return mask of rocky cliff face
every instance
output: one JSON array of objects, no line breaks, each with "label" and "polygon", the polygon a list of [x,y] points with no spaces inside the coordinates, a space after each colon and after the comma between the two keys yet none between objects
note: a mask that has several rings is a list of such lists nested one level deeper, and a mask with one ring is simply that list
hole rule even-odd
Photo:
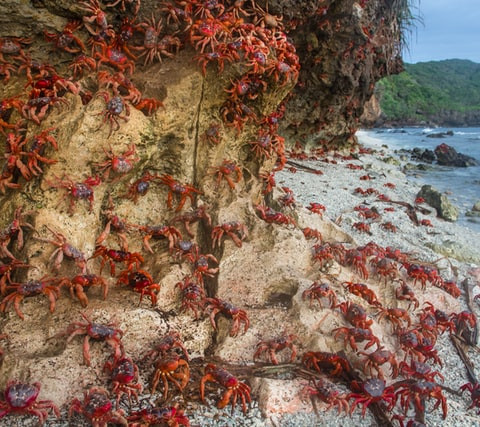
[{"label": "rocky cliff face", "polygon": [[[5,1],[0,5],[3,103],[0,109],[4,159],[0,188],[2,194],[1,233],[2,285],[0,330],[8,336],[3,346],[2,388],[9,378],[42,382],[42,396],[63,405],[92,385],[107,383],[102,369],[112,350],[90,331],[87,319],[123,330],[122,351],[137,361],[170,331],[178,331],[191,357],[215,356],[222,361],[250,361],[256,342],[273,324],[277,330],[303,331],[302,346],[312,341],[307,327],[314,320],[302,321],[292,299],[298,292],[299,280],[306,280],[312,272],[310,246],[298,226],[312,223],[326,238],[348,240],[333,224],[315,219],[292,218],[266,207],[275,172],[285,165],[285,142],[338,147],[352,144],[358,120],[378,78],[398,68],[396,16],[382,1],[312,1],[228,2],[87,1],[82,2],[40,0],[28,2]],[[247,334],[236,338],[231,318],[238,316],[228,303],[247,311],[251,326]],[[90,334],[90,366],[86,366],[78,335]],[[140,380],[148,389],[153,369],[143,366]],[[217,329],[213,329],[208,313],[220,311],[216,318]],[[239,333],[248,327],[243,314],[239,319]]]}]

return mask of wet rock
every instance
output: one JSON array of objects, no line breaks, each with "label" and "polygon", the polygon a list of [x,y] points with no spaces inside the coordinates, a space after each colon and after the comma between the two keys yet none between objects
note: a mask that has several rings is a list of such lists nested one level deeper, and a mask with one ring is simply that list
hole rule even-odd
[{"label": "wet rock", "polygon": [[426,202],[428,204],[437,210],[437,216],[448,221],[455,222],[458,218],[458,210],[448,199],[445,195],[440,193],[440,192],[430,185],[424,185],[418,193],[416,197],[422,197]]},{"label": "wet rock", "polygon": [[465,214],[466,216],[471,217],[480,217],[480,201],[478,201],[472,206],[471,210],[468,210]]},{"label": "wet rock", "polygon": [[414,159],[427,163],[432,163],[436,161],[436,157],[435,153],[431,150],[427,149],[422,149],[418,147],[416,147],[412,150],[411,155],[413,160]]},{"label": "wet rock", "polygon": [[472,157],[459,153],[452,147],[448,145],[443,143],[435,148],[435,153],[437,157],[438,164],[446,166],[466,167],[478,165],[477,160]]},{"label": "wet rock", "polygon": [[449,136],[453,136],[453,131],[449,130],[450,131],[444,132],[433,133],[426,135],[429,138],[445,138]]},{"label": "wet rock", "polygon": [[400,165],[400,161],[397,159],[391,156],[389,156],[385,158],[384,157],[383,161],[388,164],[395,165]]}]

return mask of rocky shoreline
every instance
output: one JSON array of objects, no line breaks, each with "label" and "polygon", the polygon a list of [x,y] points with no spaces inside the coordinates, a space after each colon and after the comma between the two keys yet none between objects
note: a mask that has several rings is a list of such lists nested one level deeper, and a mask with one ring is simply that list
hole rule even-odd
[{"label": "rocky shoreline", "polygon": [[[459,284],[466,280],[471,283],[475,294],[480,293],[480,235],[453,223],[438,219],[431,207],[423,205],[423,213],[417,212],[419,220],[429,220],[432,226],[414,225],[405,205],[386,201],[403,202],[413,205],[420,188],[415,187],[401,170],[402,165],[391,165],[386,159],[396,155],[385,147],[367,147],[364,153],[354,157],[344,157],[332,152],[318,160],[304,160],[292,155],[285,170],[276,174],[277,185],[273,194],[274,204],[282,200],[286,193],[281,187],[288,187],[294,194],[295,204],[281,208],[284,214],[296,218],[299,228],[310,227],[320,231],[325,239],[354,247],[374,241],[383,247],[391,246],[411,255],[420,262],[437,266],[444,280],[453,279]],[[304,351],[338,351],[345,347],[342,340],[332,343],[331,330],[343,324],[342,316],[328,308],[309,307],[302,295],[315,279],[328,279],[338,293],[343,292],[335,284],[343,280],[360,281],[358,274],[351,267],[334,264],[329,271],[320,271],[317,264],[309,261],[309,273],[303,277],[295,277],[297,282],[290,309],[279,307],[261,311],[252,308],[251,297],[238,287],[236,299],[244,299],[244,306],[251,319],[251,327],[247,333],[234,338],[226,337],[230,325],[222,321],[214,356],[221,364],[228,360],[237,366],[244,365],[247,370],[252,368],[252,355],[259,338],[277,335],[290,325],[298,334],[305,333],[304,327],[311,330],[299,342],[299,359]],[[304,378],[293,378],[288,366],[283,368],[287,374],[269,378],[262,376],[242,376],[252,387],[253,402],[245,415],[238,406],[233,412],[229,406],[220,410],[215,405],[220,396],[207,398],[208,405],[199,404],[197,393],[182,408],[193,426],[347,426],[376,424],[369,410],[363,418],[358,408],[351,416],[332,410],[326,411],[325,403],[317,402],[318,415],[313,412],[312,404],[305,389],[309,382]],[[444,391],[448,407],[448,417],[443,421],[441,410],[432,410],[432,402],[427,403],[426,426],[479,426],[480,422],[474,410],[466,410],[471,402],[468,393],[461,395],[454,393],[468,380],[462,363],[447,334],[442,334],[435,345],[444,367],[434,366],[445,378],[443,385],[454,392]],[[282,242],[285,251],[280,258],[290,270],[295,258],[302,259],[305,245],[299,241],[301,233],[283,225],[269,224],[276,242]],[[467,309],[464,292],[457,300],[436,287],[429,286],[422,292],[417,284],[414,290],[422,308],[424,302],[430,302],[450,313]],[[392,305],[407,307],[391,298],[391,284],[383,285],[384,280],[372,275],[368,280],[362,280],[374,289],[381,300]],[[379,322],[374,310],[368,313],[375,319],[374,332],[389,349],[397,348],[387,321]],[[238,273],[228,262],[232,257],[241,264],[237,268],[245,269],[234,249],[227,242],[221,269],[228,277]],[[47,421],[46,426],[86,425],[79,417],[68,420],[65,408],[59,421]],[[373,220],[361,218],[355,208],[360,204],[380,213],[380,217]],[[358,370],[361,366],[361,359],[346,347],[347,356]],[[323,214],[314,213],[307,209],[312,202],[326,206]],[[480,366],[480,353],[466,349],[475,366]],[[255,242],[254,235],[245,241],[242,250],[251,251]],[[140,407],[153,403],[149,394],[141,394]],[[369,224],[369,233],[360,231],[355,225],[360,222]],[[18,425],[27,426],[34,425],[35,417],[23,419]],[[376,190],[371,194],[361,194],[356,188]],[[358,303],[363,300],[343,294],[344,298]],[[395,232],[384,227],[385,222],[395,226]],[[289,354],[283,351],[278,358],[285,361]],[[342,392],[349,392],[344,386],[337,385]],[[292,245],[292,241],[298,241],[300,246]],[[362,180],[365,175],[371,179]]]}]

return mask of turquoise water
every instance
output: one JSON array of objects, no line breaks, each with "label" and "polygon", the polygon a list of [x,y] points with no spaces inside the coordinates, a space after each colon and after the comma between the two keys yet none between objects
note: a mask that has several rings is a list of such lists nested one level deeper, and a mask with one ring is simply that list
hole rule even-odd
[{"label": "turquoise water", "polygon": [[[473,157],[480,163],[480,128],[412,128],[390,129],[376,129],[358,132],[359,140],[367,145],[373,145],[378,147],[385,143],[389,148],[394,150],[420,148],[434,150],[436,146],[445,143],[453,147],[456,151]],[[465,217],[465,212],[471,208],[475,202],[480,201],[480,166],[462,168],[441,166],[433,164],[433,170],[409,172],[408,178],[420,185],[429,184],[441,191],[446,193],[448,197],[460,210],[459,224],[480,232],[480,218]],[[427,138],[428,133],[446,132],[452,130],[454,135],[443,138]],[[415,159],[411,163],[418,163]]]}]

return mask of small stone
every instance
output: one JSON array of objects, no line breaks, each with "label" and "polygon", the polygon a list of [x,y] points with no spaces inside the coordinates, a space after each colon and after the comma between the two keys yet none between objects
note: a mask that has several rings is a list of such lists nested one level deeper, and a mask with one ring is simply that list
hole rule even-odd
[{"label": "small stone", "polygon": [[476,202],[473,206],[471,210],[476,212],[480,212],[480,200]]}]

